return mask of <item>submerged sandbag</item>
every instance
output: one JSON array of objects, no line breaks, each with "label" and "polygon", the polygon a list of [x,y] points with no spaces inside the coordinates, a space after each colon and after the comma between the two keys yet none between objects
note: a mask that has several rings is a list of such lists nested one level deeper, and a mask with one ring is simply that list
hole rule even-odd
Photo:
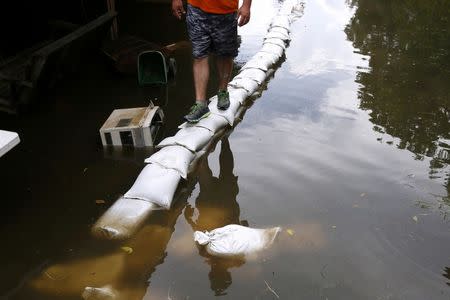
[{"label": "submerged sandbag", "polygon": [[208,253],[215,256],[224,257],[243,256],[255,253],[268,247],[272,244],[281,229],[280,227],[276,227],[267,229],[255,229],[233,224],[212,230],[211,232],[205,231],[206,232],[196,231],[194,234],[194,240],[201,245],[205,245]]},{"label": "submerged sandbag", "polygon": [[[168,146],[163,148],[145,160],[146,163],[156,164],[168,169],[172,169],[178,172],[182,177],[186,179],[189,165],[194,158],[194,153],[182,146]],[[196,128],[205,131],[209,132],[208,130],[200,128]],[[189,129],[194,129],[193,127]]]},{"label": "submerged sandbag", "polygon": [[[174,145],[179,145],[185,147],[191,151],[195,152],[201,149],[208,143],[212,136],[211,130],[209,128],[205,128],[201,126],[188,126],[178,131],[174,136],[166,138],[158,144],[158,148]],[[200,121],[208,119],[209,118],[205,118]]]},{"label": "submerged sandbag", "polygon": [[91,230],[92,234],[98,238],[114,240],[121,240],[129,238],[133,233],[137,231],[151,212],[158,209],[157,205],[146,201],[135,199],[128,199],[122,197],[115,202],[100,218],[94,225]]},{"label": "submerged sandbag", "polygon": [[[228,121],[222,116],[214,114],[210,114],[209,116],[200,120],[199,122],[195,123],[190,123],[186,122],[180,125],[179,128],[183,129],[184,128],[193,128],[197,127],[202,128],[209,130],[212,134],[214,134],[221,129],[226,127],[228,125]],[[209,137],[207,142],[209,142],[211,138]],[[231,99],[231,94],[230,97]],[[200,148],[201,149],[204,147]]]},{"label": "submerged sandbag", "polygon": [[218,102],[217,96],[215,96],[210,99],[211,101],[209,105],[208,106],[211,112],[214,114],[224,117],[231,126],[233,126],[234,121],[236,113],[240,107],[240,103],[237,101],[232,101],[231,97],[230,99],[230,105],[228,109],[226,110],[221,110],[217,108],[217,100]]},{"label": "submerged sandbag", "polygon": [[181,177],[180,173],[172,169],[167,169],[157,164],[150,164],[145,166],[129,191],[124,196],[125,198],[138,199],[150,202],[164,209],[170,209],[172,203],[173,197]]}]

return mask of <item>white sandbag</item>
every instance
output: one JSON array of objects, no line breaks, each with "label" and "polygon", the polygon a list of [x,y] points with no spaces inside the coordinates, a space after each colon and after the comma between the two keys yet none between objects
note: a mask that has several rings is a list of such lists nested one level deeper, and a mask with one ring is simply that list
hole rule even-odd
[{"label": "white sandbag", "polygon": [[272,54],[277,60],[283,55],[284,51],[285,50],[281,47],[277,45],[270,43],[265,43],[267,44],[263,44],[263,46],[260,51],[260,52],[264,52]]},{"label": "white sandbag", "polygon": [[271,28],[270,28],[266,35],[269,39],[269,35],[275,34],[279,34],[284,37],[287,37],[289,41],[290,39],[291,41],[291,37],[288,30],[286,28],[277,27],[273,27]]},{"label": "white sandbag", "polygon": [[197,231],[194,234],[194,240],[201,245],[206,245],[206,249],[208,253],[215,256],[224,257],[243,256],[255,253],[268,247],[272,244],[281,229],[280,227],[276,227],[267,229],[258,229],[250,228],[239,225],[228,225],[224,227],[215,229],[210,232],[206,231],[205,232]]},{"label": "white sandbag", "polygon": [[235,115],[241,104],[237,101],[231,101],[231,97],[230,100],[230,105],[228,109],[226,110],[221,110],[217,108],[217,102],[218,100],[216,95],[209,100],[211,101],[208,107],[209,107],[210,111],[214,114],[224,117],[231,126],[233,126]]},{"label": "white sandbag", "polygon": [[248,78],[236,78],[236,77],[230,82],[229,82],[228,86],[231,87],[237,88],[241,88],[247,91],[249,95],[253,94],[258,88],[259,87],[258,82],[255,81],[255,80]]},{"label": "white sandbag", "polygon": [[255,55],[251,58],[257,60],[268,69],[278,61],[279,57],[270,53],[258,51]]},{"label": "white sandbag", "polygon": [[228,90],[230,98],[230,101],[237,101],[242,105],[245,101],[246,99],[249,95],[248,91],[244,90],[246,89],[239,88],[235,88],[229,87]]},{"label": "white sandbag", "polygon": [[242,78],[249,78],[255,81],[259,84],[260,84],[265,81],[266,76],[266,72],[263,71],[259,69],[243,69],[238,75],[234,77],[235,79]]},{"label": "white sandbag", "polygon": [[[213,135],[210,130],[206,129],[201,126],[194,127],[193,125],[189,127],[178,131],[174,136],[166,138],[160,142],[157,146],[157,148],[160,148],[168,146],[179,145],[185,147],[191,151],[195,152],[204,147],[209,141]],[[205,118],[204,121],[209,118]]]},{"label": "white sandbag", "polygon": [[[187,174],[189,165],[194,157],[194,153],[182,146],[168,146],[163,148],[146,159],[145,160],[146,163],[156,164],[168,169],[176,170],[185,180],[187,178]],[[181,129],[180,131],[184,130],[185,131],[202,130],[208,132],[212,138],[212,134],[208,130],[201,128],[189,128],[187,129]],[[205,142],[203,146],[206,144]]]},{"label": "white sandbag", "polygon": [[128,238],[137,231],[147,218],[151,212],[158,209],[157,205],[150,202],[136,199],[130,199],[121,197],[99,218],[90,231],[97,238],[113,240],[123,240]]},{"label": "white sandbag", "polygon": [[289,30],[290,28],[290,17],[287,15],[278,15],[276,16],[275,16],[270,25],[270,28],[279,27]]},{"label": "white sandbag", "polygon": [[250,69],[259,69],[265,72],[268,70],[269,66],[266,61],[260,61],[262,60],[255,58],[257,57],[252,57],[252,59],[251,59],[244,64],[241,68],[241,70]]},{"label": "white sandbag", "polygon": [[[150,164],[145,166],[129,191],[124,196],[125,198],[138,199],[153,203],[164,209],[170,209],[172,203],[173,197],[181,177],[179,172],[172,169],[167,169],[157,164]],[[189,150],[183,148],[187,151]]]},{"label": "white sandbag", "polygon": [[286,49],[286,43],[282,40],[278,38],[272,38],[264,40],[263,45],[268,44],[273,44],[280,47],[284,50]]},{"label": "white sandbag", "polygon": [[[271,30],[264,36],[264,40],[271,39],[279,39],[283,41],[288,41],[291,39],[287,33],[276,30]],[[282,30],[286,30],[284,28],[278,27],[274,27],[274,29],[278,28]]]},{"label": "white sandbag", "polygon": [[[197,127],[202,128],[209,130],[212,134],[214,134],[221,129],[227,126],[228,125],[228,121],[222,116],[220,116],[215,114],[211,114],[207,117],[202,119],[198,122],[196,123],[192,123],[186,122],[180,125],[179,128],[193,128]],[[203,148],[207,143],[205,143],[202,147],[197,150],[194,150],[197,152],[198,150]],[[207,142],[211,140],[212,135],[211,134]],[[230,97],[231,99],[231,94]]]}]

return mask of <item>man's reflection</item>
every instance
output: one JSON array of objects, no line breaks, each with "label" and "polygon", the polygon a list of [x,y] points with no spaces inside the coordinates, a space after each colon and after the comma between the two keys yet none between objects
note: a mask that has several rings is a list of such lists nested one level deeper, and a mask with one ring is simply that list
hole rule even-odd
[{"label": "man's reflection", "polygon": [[[226,137],[221,140],[221,151],[219,157],[220,172],[218,178],[213,176],[211,169],[209,167],[207,159],[203,159],[199,164],[198,171],[198,179],[200,187],[200,191],[195,203],[195,207],[197,211],[196,218],[194,221],[194,209],[188,204],[184,212],[187,221],[191,226],[194,231],[208,231],[231,224],[242,224],[247,222],[239,220],[240,214],[240,207],[236,200],[239,191],[238,184],[238,177],[233,174],[234,165],[234,161],[228,138]],[[207,263],[212,267],[209,274],[210,285],[216,296],[226,294],[226,289],[231,285],[232,281],[231,275],[228,269],[242,265],[245,262],[241,259],[227,259],[214,257],[208,254],[203,247],[199,247],[199,254],[205,258]]]}]

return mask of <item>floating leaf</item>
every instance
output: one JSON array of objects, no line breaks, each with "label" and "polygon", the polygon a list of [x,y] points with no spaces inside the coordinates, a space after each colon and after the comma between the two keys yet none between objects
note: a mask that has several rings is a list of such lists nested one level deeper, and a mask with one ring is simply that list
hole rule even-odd
[{"label": "floating leaf", "polygon": [[360,197],[365,197],[366,193],[362,193],[361,192]]},{"label": "floating leaf", "polygon": [[336,229],[338,227],[334,225],[330,227],[334,228],[332,229]]},{"label": "floating leaf", "polygon": [[296,232],[292,229],[287,229],[286,232],[291,236],[293,236],[295,233]]},{"label": "floating leaf", "polygon": [[98,204],[105,204],[105,201],[103,200],[95,200],[95,203]]},{"label": "floating leaf", "polygon": [[358,208],[360,206],[357,204],[353,204],[353,208]]},{"label": "floating leaf", "polygon": [[128,254],[130,254],[134,251],[133,250],[132,248],[127,246],[124,246],[120,248],[122,249],[122,250]]},{"label": "floating leaf", "polygon": [[412,218],[417,224],[418,220],[418,217],[417,216],[413,216]]}]

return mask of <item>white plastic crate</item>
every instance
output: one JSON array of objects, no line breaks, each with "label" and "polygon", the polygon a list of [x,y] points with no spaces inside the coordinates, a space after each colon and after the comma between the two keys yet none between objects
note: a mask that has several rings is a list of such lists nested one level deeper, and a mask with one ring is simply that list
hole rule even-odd
[{"label": "white plastic crate", "polygon": [[20,142],[20,139],[17,133],[8,131],[0,130],[0,157],[2,156],[14,147]]},{"label": "white plastic crate", "polygon": [[149,107],[145,107],[122,109],[115,109],[100,129],[100,134],[103,146],[130,146],[139,147],[152,146],[158,130],[164,121],[164,115],[161,108],[150,103]]}]

